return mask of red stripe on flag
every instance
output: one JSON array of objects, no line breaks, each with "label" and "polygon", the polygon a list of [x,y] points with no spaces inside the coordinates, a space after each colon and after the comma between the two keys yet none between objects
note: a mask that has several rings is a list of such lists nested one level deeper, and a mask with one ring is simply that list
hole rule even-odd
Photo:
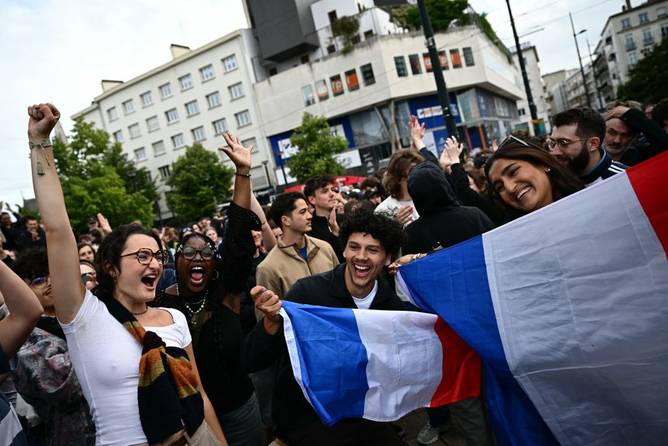
[{"label": "red stripe on flag", "polygon": [[443,353],[442,379],[431,401],[430,407],[437,407],[468,398],[480,396],[481,390],[481,362],[479,356],[439,317],[435,325],[435,330],[442,345]]},{"label": "red stripe on flag", "polygon": [[668,151],[627,170],[628,177],[641,205],[661,243],[667,256],[668,254]]}]

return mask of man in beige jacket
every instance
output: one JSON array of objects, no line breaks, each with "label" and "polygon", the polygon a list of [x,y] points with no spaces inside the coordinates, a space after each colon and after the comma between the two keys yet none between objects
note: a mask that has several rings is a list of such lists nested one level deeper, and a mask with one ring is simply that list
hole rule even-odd
[{"label": "man in beige jacket", "polygon": [[312,215],[303,193],[283,193],[277,197],[270,209],[269,216],[282,230],[283,234],[277,241],[276,245],[258,267],[256,276],[257,284],[271,290],[279,296],[284,296],[292,285],[299,279],[331,270],[339,264],[336,254],[329,243],[306,235],[311,229]]}]

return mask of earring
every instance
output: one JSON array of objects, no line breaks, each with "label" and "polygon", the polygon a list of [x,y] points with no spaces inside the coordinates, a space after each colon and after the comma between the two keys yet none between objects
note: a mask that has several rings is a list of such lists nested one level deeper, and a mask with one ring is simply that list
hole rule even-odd
[{"label": "earring", "polygon": [[549,168],[544,169],[545,173],[549,173],[551,170],[551,168],[547,167]]}]

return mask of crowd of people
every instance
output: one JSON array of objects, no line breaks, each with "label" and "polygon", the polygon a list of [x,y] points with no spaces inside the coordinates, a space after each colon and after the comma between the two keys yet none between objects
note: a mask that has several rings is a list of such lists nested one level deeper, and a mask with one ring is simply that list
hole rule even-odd
[{"label": "crowd of people", "polygon": [[[615,104],[605,116],[587,108],[569,109],[554,116],[551,135],[539,138],[518,131],[486,151],[465,149],[455,136],[449,137],[439,157],[424,145],[425,129],[414,116],[410,118],[411,147],[395,152],[384,169],[355,187],[339,187],[332,175],[310,177],[302,191],[279,194],[269,206],[261,207],[250,187],[251,152],[231,134],[223,134],[227,145],[221,149],[236,166],[232,201],[223,216],[207,217],[181,228],[150,228],[118,221],[114,229],[101,213],[89,219],[87,233],[74,234],[69,220],[49,137],[60,115],[51,103],[30,106],[28,132],[34,189],[41,221],[0,203],[0,445],[207,445],[262,446],[269,444],[308,445],[402,445],[407,440],[398,424],[348,418],[329,427],[322,423],[300,389],[293,375],[279,312],[282,300],[331,307],[383,310],[419,311],[397,292],[393,278],[398,268],[435,250],[452,246],[552,203],[621,172],[668,149],[668,100],[642,110],[637,104]],[[426,409],[429,421],[417,435],[418,444],[433,444],[446,429],[456,429],[469,446],[495,444],[482,399],[472,398],[448,406]]]}]

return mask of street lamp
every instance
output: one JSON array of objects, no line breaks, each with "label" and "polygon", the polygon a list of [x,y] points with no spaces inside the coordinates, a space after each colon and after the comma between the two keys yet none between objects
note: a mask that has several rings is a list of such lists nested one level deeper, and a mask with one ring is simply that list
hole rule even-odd
[{"label": "street lamp", "polygon": [[587,82],[580,54],[577,36],[586,32],[586,29],[583,29],[577,33],[575,31],[574,25],[571,13],[569,11],[569,15],[575,43],[578,58],[582,77],[584,85],[585,92],[587,104],[591,109],[591,104],[588,86],[587,87]]},{"label": "street lamp", "polygon": [[596,73],[594,65],[594,60],[591,51],[591,46],[587,38],[586,42],[589,54],[590,63],[591,63],[592,74],[594,82],[594,86],[597,92],[597,96],[598,100],[597,108],[602,109],[604,106],[604,101],[602,97],[601,89],[598,85],[598,82],[596,77]]}]

